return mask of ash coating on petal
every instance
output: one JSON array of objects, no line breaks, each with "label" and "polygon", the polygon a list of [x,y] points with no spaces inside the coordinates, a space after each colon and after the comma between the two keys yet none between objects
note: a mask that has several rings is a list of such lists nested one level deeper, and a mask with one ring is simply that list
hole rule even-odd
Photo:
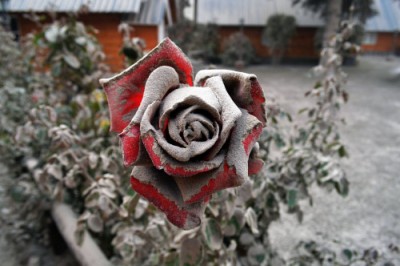
[{"label": "ash coating on petal", "polygon": [[201,71],[196,75],[194,88],[191,75],[192,67],[188,59],[178,47],[167,38],[145,57],[127,70],[110,79],[101,81],[108,96],[113,131],[120,133],[124,162],[126,166],[134,165],[131,180],[132,188],[146,198],[167,215],[168,220],[180,228],[189,229],[198,226],[201,222],[205,207],[212,194],[220,190],[241,185],[248,179],[248,175],[261,171],[262,161],[257,159],[257,140],[265,123],[265,98],[255,75],[227,70],[219,70]]}]

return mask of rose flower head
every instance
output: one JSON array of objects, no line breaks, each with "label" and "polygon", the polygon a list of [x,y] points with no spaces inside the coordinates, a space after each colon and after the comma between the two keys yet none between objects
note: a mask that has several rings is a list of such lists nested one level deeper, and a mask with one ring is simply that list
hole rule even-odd
[{"label": "rose flower head", "polygon": [[256,158],[257,140],[266,122],[265,116],[264,95],[255,75],[227,70],[205,70],[198,72],[193,82],[191,63],[179,48],[169,39],[165,40],[138,62],[114,77],[100,80],[107,95],[111,119],[111,130],[119,133],[124,165],[132,166],[131,183],[133,189],[152,203],[165,214],[170,222],[183,229],[190,229],[200,225],[205,208],[212,194],[223,189],[239,186],[248,180],[248,175],[257,173],[263,165],[262,161]]}]

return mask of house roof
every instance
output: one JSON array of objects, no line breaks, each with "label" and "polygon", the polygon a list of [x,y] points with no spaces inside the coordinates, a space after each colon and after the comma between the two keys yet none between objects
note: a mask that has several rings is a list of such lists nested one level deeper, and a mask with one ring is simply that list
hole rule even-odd
[{"label": "house roof", "polygon": [[87,5],[91,13],[116,13],[127,14],[128,21],[136,24],[157,25],[163,22],[165,16],[166,14],[169,22],[171,19],[171,12],[168,0],[28,0],[6,0],[6,10],[9,12],[17,13],[53,11],[58,12],[77,12],[82,5]]},{"label": "house roof", "polygon": [[169,20],[171,20],[170,15],[171,17],[169,6],[169,4],[167,0],[149,0],[145,1],[137,15],[133,20],[133,22],[140,24],[160,24],[164,19],[166,13]]},{"label": "house roof", "polygon": [[88,5],[90,12],[101,13],[138,13],[140,9],[140,6],[143,0],[28,0],[6,0],[6,10],[10,12],[42,12],[51,10],[58,12],[74,12],[79,10],[82,5]]},{"label": "house roof", "polygon": [[370,32],[391,32],[400,30],[400,3],[397,3],[392,0],[375,0],[374,2],[376,10],[379,11],[377,15],[369,19],[366,24],[366,30]]},{"label": "house roof", "polygon": [[278,13],[286,14],[295,16],[298,26],[323,26],[323,20],[316,14],[303,8],[300,5],[292,6],[292,0],[216,0],[199,0],[198,5],[197,14],[199,23],[214,23],[220,25],[239,25],[241,24],[249,26],[258,26],[265,25],[268,18],[272,15]]},{"label": "house roof", "polygon": [[[220,25],[236,25],[255,26],[264,26],[268,18],[272,15],[278,13],[290,15],[295,17],[298,26],[305,27],[319,27],[324,25],[324,22],[319,15],[307,10],[300,5],[292,6],[292,0],[199,0],[198,3],[197,15],[199,23],[212,23]],[[400,4],[392,0],[374,0],[375,6],[379,13],[367,21],[366,30],[370,32],[392,32],[400,29]]]}]

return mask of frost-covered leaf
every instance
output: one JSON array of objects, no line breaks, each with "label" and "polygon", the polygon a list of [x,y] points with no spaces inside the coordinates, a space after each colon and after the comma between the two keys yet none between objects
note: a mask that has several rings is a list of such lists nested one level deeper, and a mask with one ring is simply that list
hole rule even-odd
[{"label": "frost-covered leaf", "polygon": [[259,232],[257,222],[257,216],[254,210],[251,207],[247,209],[244,216],[245,216],[245,219],[246,223],[250,228],[253,234],[258,234]]},{"label": "frost-covered leaf", "polygon": [[239,239],[239,243],[244,246],[248,246],[253,244],[255,240],[255,239],[254,235],[251,234],[247,232],[243,232],[240,236]]},{"label": "frost-covered leaf", "polygon": [[296,194],[298,194],[297,190],[293,189],[291,189],[287,191],[287,204],[289,208],[289,209],[293,209],[296,205],[297,207],[297,199],[298,195]]},{"label": "frost-covered leaf", "polygon": [[77,227],[74,233],[74,237],[76,242],[78,245],[82,245],[82,244],[84,240],[85,231],[85,227],[84,223],[78,223]]},{"label": "frost-covered leaf", "polygon": [[62,180],[63,176],[62,170],[60,165],[52,164],[48,164],[46,169],[47,173],[54,177],[55,178],[60,181]]},{"label": "frost-covered leaf", "polygon": [[141,218],[144,215],[147,208],[149,204],[147,203],[149,202],[143,199],[141,197],[136,205],[136,206],[134,214],[134,218],[137,219]]},{"label": "frost-covered leaf", "polygon": [[199,265],[202,263],[203,257],[203,246],[201,242],[201,241],[196,238],[188,238],[182,242],[180,250],[180,265]]},{"label": "frost-covered leaf", "polygon": [[89,218],[88,217],[87,222],[89,229],[93,231],[94,232],[98,233],[102,232],[103,228],[103,221],[99,216],[95,214],[91,214]]},{"label": "frost-covered leaf", "polygon": [[48,28],[45,32],[44,35],[48,42],[53,43],[57,41],[57,38],[59,34],[60,30],[58,24],[54,24]]},{"label": "frost-covered leaf", "polygon": [[91,169],[95,169],[97,165],[98,159],[98,155],[93,152],[90,152],[88,157],[89,165],[89,166]]},{"label": "frost-covered leaf", "polygon": [[264,246],[257,244],[252,246],[251,246],[247,253],[247,258],[251,266],[252,265],[260,265],[265,261],[263,260],[267,259],[268,253],[265,252],[265,250]]},{"label": "frost-covered leaf", "polygon": [[222,234],[221,229],[218,223],[215,219],[209,218],[204,223],[202,227],[202,234],[206,244],[211,250],[219,250],[222,244],[223,237]]},{"label": "frost-covered leaf", "polygon": [[239,233],[242,229],[245,223],[244,210],[243,210],[240,208],[236,208],[232,216],[223,230],[225,236],[233,236]]},{"label": "frost-covered leaf", "polygon": [[84,45],[86,42],[86,38],[82,36],[75,38],[75,42],[80,45]]},{"label": "frost-covered leaf", "polygon": [[63,59],[71,68],[78,69],[80,66],[81,65],[79,59],[73,54],[69,52],[65,53],[64,52]]}]

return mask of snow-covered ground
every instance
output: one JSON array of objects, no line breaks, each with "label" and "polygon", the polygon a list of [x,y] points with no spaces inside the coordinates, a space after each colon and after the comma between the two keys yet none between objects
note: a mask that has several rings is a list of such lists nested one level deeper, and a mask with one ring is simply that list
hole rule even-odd
[{"label": "snow-covered ground", "polygon": [[[281,252],[286,251],[283,255],[287,255],[300,240],[312,239],[323,242],[340,241],[341,245],[364,249],[372,247],[385,251],[390,243],[400,245],[400,57],[389,61],[382,57],[361,57],[359,66],[344,68],[350,77],[347,86],[351,101],[343,108],[342,112],[348,124],[342,128],[342,140],[347,146],[351,157],[343,161],[351,184],[350,193],[347,198],[343,198],[334,193],[329,194],[319,189],[313,189],[314,207],[304,206],[304,222],[300,225],[293,216],[282,213],[281,220],[273,223],[270,229],[270,233],[272,245]],[[294,112],[307,105],[308,99],[304,98],[304,92],[313,86],[314,80],[306,76],[310,67],[298,66],[255,66],[243,70],[257,75],[268,97],[272,97],[287,110]],[[15,264],[21,253],[10,246],[0,233],[0,249],[1,265],[10,266]],[[0,191],[0,204],[1,198],[4,191]]]},{"label": "snow-covered ground", "polygon": [[[394,58],[388,60],[384,57],[365,56],[360,58],[360,64],[356,67],[347,67],[343,70],[349,74],[349,80],[346,86],[350,96],[350,101],[341,111],[348,124],[342,128],[342,140],[347,145],[350,157],[343,161],[351,185],[349,197],[343,198],[334,192],[329,194],[317,188],[313,189],[314,201],[314,207],[304,206],[304,222],[300,225],[293,216],[283,214],[281,220],[272,224],[270,231],[272,244],[280,251],[287,251],[286,256],[300,240],[314,239],[321,242],[332,241],[339,241],[343,247],[350,247],[362,249],[374,247],[381,251],[385,252],[389,244],[400,245],[400,70],[400,58]],[[308,100],[304,98],[304,92],[313,86],[313,79],[306,77],[307,67],[267,67],[251,67],[245,71],[256,73],[267,95],[273,97],[286,109],[292,111],[298,110],[306,105]],[[400,263],[400,258],[396,263]]]}]

